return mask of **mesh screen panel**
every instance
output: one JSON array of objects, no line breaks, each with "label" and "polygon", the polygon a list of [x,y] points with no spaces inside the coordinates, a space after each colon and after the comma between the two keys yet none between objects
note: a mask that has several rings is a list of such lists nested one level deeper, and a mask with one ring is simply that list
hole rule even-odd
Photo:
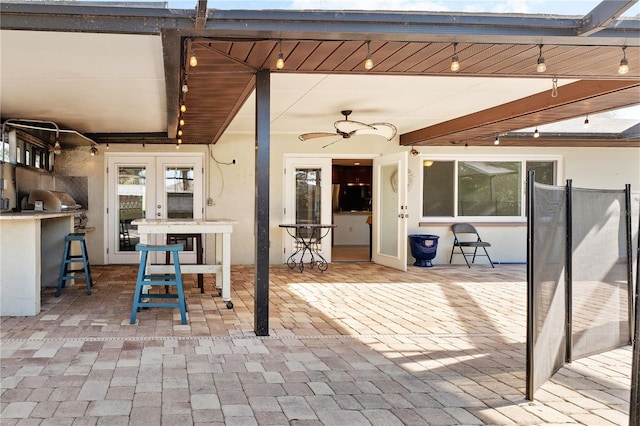
[{"label": "mesh screen panel", "polygon": [[533,317],[534,324],[533,335],[533,390],[537,389],[544,383],[564,364],[566,351],[565,278],[566,238],[566,188],[549,186],[535,183],[534,188],[534,202],[532,220],[534,225],[533,242],[533,302],[534,306]]},{"label": "mesh screen panel", "polygon": [[572,196],[573,223],[572,284],[572,302],[573,358],[582,357],[628,344],[630,336],[629,323],[629,289],[627,275],[626,205],[624,191],[612,191],[581,189],[574,188]]}]

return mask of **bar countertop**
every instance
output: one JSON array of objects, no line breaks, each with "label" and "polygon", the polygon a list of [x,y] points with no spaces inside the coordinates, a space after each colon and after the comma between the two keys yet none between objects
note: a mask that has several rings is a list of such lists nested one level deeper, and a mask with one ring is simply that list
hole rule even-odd
[{"label": "bar countertop", "polygon": [[4,212],[0,213],[0,220],[23,220],[44,219],[48,219],[60,217],[64,217],[73,216],[80,213],[86,213],[86,210],[73,210],[57,212],[45,211],[37,211],[29,210],[31,211],[9,212]]}]

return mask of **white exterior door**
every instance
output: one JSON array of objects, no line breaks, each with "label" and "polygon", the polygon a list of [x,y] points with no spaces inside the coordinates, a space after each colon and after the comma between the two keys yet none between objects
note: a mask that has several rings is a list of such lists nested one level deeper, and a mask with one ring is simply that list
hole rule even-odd
[{"label": "white exterior door", "polygon": [[[134,250],[139,238],[136,226],[131,223],[137,218],[203,218],[203,154],[167,154],[163,153],[153,154],[145,153],[140,155],[130,154],[124,156],[116,154],[108,155],[107,164],[107,221],[106,238],[108,247],[107,264],[134,264],[139,262],[139,254]],[[195,253],[190,245],[180,257],[186,263],[195,263]],[[164,235],[155,237],[150,242],[160,244],[166,241]]]},{"label": "white exterior door", "polygon": [[[304,157],[285,157],[285,163],[283,224],[332,224],[331,212],[332,200],[331,186],[332,182],[332,158]],[[331,246],[332,236],[330,232],[319,244],[319,252],[327,262],[331,262]],[[294,241],[283,229],[283,261],[284,263],[295,250]]]},{"label": "white exterior door", "polygon": [[373,158],[373,227],[372,257],[374,262],[380,264],[405,271],[407,270],[407,192],[408,162],[407,151],[393,154]]}]

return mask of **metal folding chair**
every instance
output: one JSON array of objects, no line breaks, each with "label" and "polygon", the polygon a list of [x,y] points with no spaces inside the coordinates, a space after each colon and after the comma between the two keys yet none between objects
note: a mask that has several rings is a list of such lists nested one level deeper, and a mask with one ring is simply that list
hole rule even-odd
[{"label": "metal folding chair", "polygon": [[[476,229],[473,225],[466,223],[452,224],[452,229],[454,236],[454,241],[449,263],[451,263],[454,254],[462,254],[468,267],[471,268],[467,258],[472,257],[472,263],[475,263],[476,256],[487,257],[493,269],[494,265],[488,253],[486,248],[491,246],[490,243],[482,240]],[[473,253],[464,251],[465,246],[467,248],[473,248]],[[479,247],[483,250],[485,254],[477,254]],[[461,252],[455,253],[456,248]]]}]

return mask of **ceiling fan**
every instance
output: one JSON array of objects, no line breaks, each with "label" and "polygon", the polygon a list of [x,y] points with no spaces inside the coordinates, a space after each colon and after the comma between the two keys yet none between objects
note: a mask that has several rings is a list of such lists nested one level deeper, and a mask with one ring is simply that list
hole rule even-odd
[{"label": "ceiling fan", "polygon": [[316,138],[334,136],[338,135],[345,139],[355,135],[371,134],[384,137],[388,140],[390,140],[396,135],[397,131],[396,127],[389,123],[377,123],[367,124],[357,121],[349,120],[349,115],[353,112],[350,110],[344,110],[340,113],[345,116],[344,120],[339,120],[334,123],[334,126],[336,130],[334,133],[328,132],[313,132],[301,134],[298,138],[302,141]]}]

